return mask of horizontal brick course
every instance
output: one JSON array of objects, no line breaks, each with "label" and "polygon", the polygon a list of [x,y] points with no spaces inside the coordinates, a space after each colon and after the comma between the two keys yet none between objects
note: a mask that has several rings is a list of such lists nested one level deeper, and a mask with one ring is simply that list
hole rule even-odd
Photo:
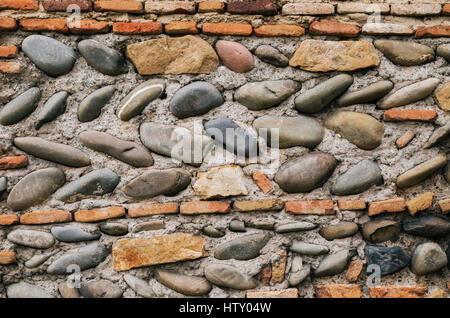
[{"label": "horizontal brick course", "polygon": [[291,201],[285,202],[285,208],[286,212],[290,212],[296,214],[301,214],[324,215],[333,215],[336,213],[334,209],[334,205],[332,200],[316,200],[312,201]]},{"label": "horizontal brick course", "polygon": [[203,34],[216,35],[240,35],[247,36],[251,35],[252,31],[252,27],[250,24],[234,23],[225,23],[222,22],[218,23],[204,23],[202,27]]},{"label": "horizontal brick course", "polygon": [[246,294],[246,298],[298,298],[298,290],[295,288],[290,288],[288,289],[283,290],[267,291],[248,291]]},{"label": "horizontal brick course", "polygon": [[228,213],[230,210],[230,205],[228,202],[218,201],[195,201],[186,203],[180,205],[180,214],[191,215],[202,214],[223,213]]},{"label": "horizontal brick course", "polygon": [[144,35],[159,34],[163,33],[163,27],[162,23],[158,22],[115,22],[113,25],[113,32],[119,34],[131,35],[136,34]]},{"label": "horizontal brick course", "polygon": [[326,285],[316,286],[315,289],[317,298],[362,298],[362,291],[360,286],[355,284],[346,285],[344,284],[336,284],[332,285]]},{"label": "horizontal brick course", "polygon": [[70,212],[62,211],[34,211],[36,212],[31,212],[24,214],[20,217],[20,223],[23,224],[35,224],[33,225],[42,224],[63,223],[72,221],[72,215]]},{"label": "horizontal brick course", "polygon": [[332,35],[344,37],[357,37],[361,31],[357,25],[345,23],[336,22],[328,21],[314,21],[309,28],[309,33],[312,35]]},{"label": "horizontal brick course", "polygon": [[330,15],[334,14],[335,10],[334,5],[326,3],[292,3],[286,4],[282,7],[282,14],[285,15]]},{"label": "horizontal brick course", "polygon": [[250,14],[271,15],[277,15],[277,8],[275,4],[270,0],[261,0],[251,1],[245,0],[243,1],[231,1],[227,3],[227,12],[233,14]]},{"label": "horizontal brick course", "polygon": [[69,25],[70,32],[76,34],[87,34],[85,35],[100,33],[108,33],[110,30],[109,22],[105,21],[89,20],[81,20],[79,21],[72,21]]},{"label": "horizontal brick course", "polygon": [[37,0],[1,0],[0,3],[0,10],[6,9],[21,10],[38,10],[39,8],[39,1]]},{"label": "horizontal brick course", "polygon": [[13,58],[17,56],[18,52],[18,48],[15,46],[0,46],[0,58]]},{"label": "horizontal brick course", "polygon": [[260,200],[242,201],[235,201],[233,204],[233,210],[242,212],[255,211],[272,211],[281,210],[283,207],[283,203],[281,200],[277,199],[268,199],[264,200]]},{"label": "horizontal brick course", "polygon": [[7,17],[0,17],[0,31],[15,31],[18,27],[18,25],[15,19]]},{"label": "horizontal brick course", "polygon": [[416,31],[415,36],[416,38],[431,37],[450,37],[450,25],[441,25],[437,26],[431,26],[429,27],[419,26]]},{"label": "horizontal brick course", "polygon": [[198,12],[201,13],[215,12],[219,13],[223,13],[225,10],[225,6],[224,2],[220,1],[203,1],[198,4]]},{"label": "horizontal brick course", "polygon": [[67,20],[63,18],[37,19],[39,18],[26,18],[20,20],[19,25],[20,23],[20,28],[24,31],[34,32],[49,31],[59,32],[64,33],[68,33],[69,29],[67,25]]},{"label": "horizontal brick course", "polygon": [[421,121],[430,122],[434,121],[437,117],[437,112],[433,110],[406,110],[402,109],[398,110],[396,109],[392,109],[384,112],[383,121]]},{"label": "horizontal brick course", "polygon": [[69,9],[72,13],[74,8],[79,8],[81,12],[85,12],[93,10],[92,9],[92,2],[87,0],[67,0],[65,1],[45,1],[43,2],[43,6],[46,11],[53,12],[59,12],[57,11],[65,12]]},{"label": "horizontal brick course", "polygon": [[94,11],[104,11],[123,12],[140,14],[145,13],[143,3],[138,1],[120,0],[107,0],[103,1],[94,1]]},{"label": "horizontal brick course", "polygon": [[305,34],[305,30],[303,27],[295,25],[287,25],[281,24],[279,25],[264,25],[254,29],[255,35],[260,36],[301,36]]},{"label": "horizontal brick course", "polygon": [[168,24],[164,26],[165,33],[168,34],[174,35],[187,34],[195,34],[199,33],[199,31],[197,27],[197,22],[193,21],[173,21]]},{"label": "horizontal brick course", "polygon": [[426,3],[415,3],[413,4],[392,4],[390,12],[392,15],[405,16],[423,16],[436,15],[440,14],[442,8],[440,4]]},{"label": "horizontal brick course", "polygon": [[164,15],[165,14],[195,14],[195,3],[187,1],[147,1],[145,4],[145,12],[149,13],[160,14]]},{"label": "horizontal brick course", "polygon": [[128,216],[131,217],[139,217],[152,215],[169,214],[175,214],[179,212],[178,205],[179,204],[175,202],[173,203],[166,203],[146,205],[137,207],[133,207],[128,209]]}]

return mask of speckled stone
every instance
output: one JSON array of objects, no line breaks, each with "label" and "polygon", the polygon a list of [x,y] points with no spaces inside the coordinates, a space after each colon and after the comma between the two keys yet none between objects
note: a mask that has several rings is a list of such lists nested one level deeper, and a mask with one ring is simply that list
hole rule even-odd
[{"label": "speckled stone", "polygon": [[247,260],[252,259],[260,255],[260,250],[266,245],[270,238],[269,234],[258,233],[256,234],[250,234],[238,237],[234,239],[221,244],[215,248],[214,253],[214,258],[221,260],[233,259],[240,260]]},{"label": "speckled stone", "polygon": [[29,89],[23,93],[19,95],[12,100],[3,107],[0,112],[0,125],[12,125],[17,123],[28,116],[30,114],[37,108],[41,95],[40,88],[34,87]]},{"label": "speckled stone", "polygon": [[117,51],[99,42],[94,40],[88,39],[89,40],[84,40],[78,43],[78,50],[85,59],[88,64],[95,69],[100,72],[104,74],[113,76],[121,74],[126,72],[126,63],[124,57]]},{"label": "speckled stone", "polygon": [[444,216],[422,215],[417,217],[408,219],[403,221],[402,226],[404,231],[410,235],[419,236],[430,238],[438,238],[447,236],[450,232],[450,221]]},{"label": "speckled stone", "polygon": [[206,235],[210,237],[217,238],[222,237],[226,234],[224,232],[210,225],[208,225],[202,229],[202,232]]},{"label": "speckled stone", "polygon": [[33,248],[41,249],[45,249],[50,247],[54,245],[55,241],[54,237],[49,233],[40,231],[21,229],[16,229],[11,232],[7,235],[7,239],[11,242],[20,245]]},{"label": "speckled stone", "polygon": [[411,259],[411,269],[414,274],[419,275],[424,275],[432,273],[438,271],[447,265],[447,257],[445,253],[440,246],[436,243],[432,242],[424,243],[417,246],[413,252]]},{"label": "speckled stone", "polygon": [[65,112],[67,104],[67,100],[70,94],[66,91],[60,91],[51,96],[46,102],[39,113],[35,127],[38,129],[44,124],[52,121]]},{"label": "speckled stone", "polygon": [[100,116],[102,108],[108,103],[116,90],[115,85],[110,85],[101,88],[93,92],[86,97],[79,105],[77,113],[79,121],[84,122],[89,122],[95,119]]},{"label": "speckled stone", "polygon": [[357,194],[365,191],[374,185],[381,185],[383,182],[383,178],[381,172],[381,170],[376,162],[371,160],[363,160],[351,167],[337,178],[331,189],[331,193],[338,195],[344,195]]},{"label": "speckled stone", "polygon": [[173,272],[157,269],[155,272],[155,276],[158,282],[164,285],[169,288],[174,290],[184,295],[191,296],[200,296],[208,294],[212,288],[212,285],[205,278],[181,274]]},{"label": "speckled stone", "polygon": [[380,274],[383,276],[392,274],[399,271],[405,267],[410,263],[410,259],[408,255],[404,252],[402,248],[398,246],[389,247],[366,245],[365,249],[364,249],[367,260],[367,264],[370,265],[374,264],[380,266]]},{"label": "speckled stone", "polygon": [[238,268],[230,265],[213,263],[206,266],[204,270],[205,276],[210,282],[218,286],[236,289],[241,290],[245,290],[255,288],[258,284],[256,280],[241,273]]},{"label": "speckled stone", "polygon": [[296,255],[293,258],[290,272],[288,276],[288,281],[290,286],[297,286],[301,283],[309,276],[311,271],[311,267],[310,264],[304,264],[301,256]]},{"label": "speckled stone", "polygon": [[99,232],[90,233],[86,231],[75,225],[69,225],[65,226],[55,226],[51,228],[51,232],[55,237],[59,241],[71,243],[74,242],[81,242],[95,240],[99,239],[101,235]]},{"label": "speckled stone", "polygon": [[337,101],[337,107],[343,107],[358,104],[362,104],[367,103],[374,102],[385,96],[387,94],[393,89],[394,85],[391,81],[380,81],[369,85],[359,90],[346,93],[340,97]]},{"label": "speckled stone", "polygon": [[135,225],[132,229],[132,233],[137,233],[145,231],[153,231],[158,230],[165,229],[165,225],[164,221],[160,220],[151,220],[151,221],[139,223]]},{"label": "speckled stone", "polygon": [[279,67],[285,67],[289,65],[289,59],[279,51],[275,48],[269,45],[259,45],[254,52],[254,54],[261,60],[269,64]]},{"label": "speckled stone", "polygon": [[229,225],[229,230],[235,232],[246,232],[245,222],[244,224],[244,222],[240,220],[235,219],[231,221]]}]

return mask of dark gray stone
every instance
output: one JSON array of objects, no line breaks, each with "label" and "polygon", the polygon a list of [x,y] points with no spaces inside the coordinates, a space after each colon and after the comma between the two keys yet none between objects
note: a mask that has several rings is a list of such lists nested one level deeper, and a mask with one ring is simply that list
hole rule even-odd
[{"label": "dark gray stone", "polygon": [[40,249],[45,249],[50,247],[54,245],[55,241],[54,237],[49,233],[40,231],[21,229],[16,229],[11,232],[7,235],[7,239],[12,242],[16,244],[28,247]]},{"label": "dark gray stone", "polygon": [[443,237],[450,234],[450,222],[445,218],[432,215],[424,215],[417,217],[413,218],[403,221],[403,230],[407,233],[415,236],[419,236],[431,238],[436,238]]},{"label": "dark gray stone", "polygon": [[121,298],[123,293],[120,287],[107,280],[101,280],[97,281],[91,281],[87,283],[81,283],[81,287],[79,289],[80,294],[85,298]]},{"label": "dark gray stone", "polygon": [[269,64],[280,67],[285,67],[289,65],[289,59],[281,53],[275,48],[269,45],[261,45],[256,48],[256,49],[254,53],[260,60]]},{"label": "dark gray stone", "polygon": [[375,40],[373,43],[375,47],[383,53],[388,59],[397,64],[405,66],[419,65],[424,64],[431,61],[435,58],[433,49],[425,45],[410,41],[381,40]]},{"label": "dark gray stone", "polygon": [[126,72],[126,63],[124,58],[119,52],[100,43],[94,40],[88,39],[89,40],[84,40],[78,43],[78,50],[85,59],[88,64],[95,69],[100,72],[104,74],[113,76],[122,74]]},{"label": "dark gray stone", "polygon": [[383,182],[383,178],[381,172],[381,170],[376,162],[371,160],[363,160],[351,167],[344,173],[339,176],[336,180],[331,189],[331,193],[337,195],[344,195],[357,194],[363,192],[369,188],[374,185],[381,185]]},{"label": "dark gray stone", "polygon": [[269,234],[256,233],[258,234],[250,234],[238,237],[234,239],[221,244],[216,247],[214,253],[214,258],[222,260],[232,259],[241,260],[247,260],[255,258],[260,255],[260,250],[266,245],[270,238]]},{"label": "dark gray stone", "polygon": [[410,259],[408,255],[404,252],[402,248],[398,246],[389,247],[366,245],[364,249],[367,261],[367,265],[378,265],[380,268],[380,274],[383,276],[392,274],[399,271],[405,267],[410,263]]},{"label": "dark gray stone", "polygon": [[77,113],[79,121],[84,122],[88,122],[93,120],[100,116],[101,110],[109,101],[113,95],[115,91],[115,85],[109,85],[95,91],[87,96],[79,105]]},{"label": "dark gray stone", "polygon": [[108,235],[115,236],[122,236],[127,234],[128,232],[128,226],[125,224],[109,222],[104,222],[99,225],[100,231]]},{"label": "dark gray stone", "polygon": [[278,233],[287,233],[291,232],[308,231],[316,228],[317,226],[318,225],[308,222],[292,222],[290,223],[280,224],[276,224],[275,227],[275,231]]},{"label": "dark gray stone", "polygon": [[439,271],[447,265],[447,256],[440,246],[437,243],[431,242],[427,243],[423,243],[417,246],[413,252],[411,259],[411,271],[417,275],[425,275],[433,273]]},{"label": "dark gray stone", "polygon": [[71,243],[74,242],[79,242],[95,240],[99,239],[101,235],[99,232],[90,233],[86,231],[75,225],[70,225],[66,226],[55,226],[51,228],[51,232],[55,237],[59,241]]},{"label": "dark gray stone", "polygon": [[365,240],[372,243],[379,243],[387,241],[396,241],[398,238],[401,232],[400,224],[393,220],[381,219],[372,220],[367,222],[363,224],[362,229],[362,233]]},{"label": "dark gray stone", "polygon": [[33,87],[16,97],[11,101],[4,106],[0,112],[0,124],[5,126],[15,124],[25,118],[30,114],[37,108],[41,93],[39,88]]},{"label": "dark gray stone", "polygon": [[346,93],[340,97],[337,101],[337,106],[340,107],[348,106],[358,104],[362,104],[367,103],[374,102],[385,96],[387,94],[392,90],[394,86],[391,81],[380,81],[375,83],[361,89],[357,91],[351,92]]},{"label": "dark gray stone", "polygon": [[172,289],[179,293],[190,296],[200,296],[208,294],[212,288],[212,286],[205,278],[179,274],[174,272],[165,271],[158,268],[155,272],[155,277],[159,283],[160,283],[171,289]]},{"label": "dark gray stone", "polygon": [[7,177],[0,177],[0,195],[2,195],[7,189],[7,185],[8,181]]},{"label": "dark gray stone", "polygon": [[346,268],[350,259],[357,253],[353,248],[349,250],[342,250],[333,254],[329,255],[322,259],[319,265],[314,271],[314,277],[320,277],[336,275],[342,273]]},{"label": "dark gray stone", "polygon": [[202,229],[202,232],[206,235],[210,237],[219,238],[219,237],[223,237],[225,234],[224,232],[210,225],[208,225]]},{"label": "dark gray stone", "polygon": [[229,225],[229,230],[235,232],[246,232],[246,229],[245,224],[243,221],[235,219],[236,220],[232,220]]},{"label": "dark gray stone", "polygon": [[204,272],[206,278],[212,283],[218,286],[236,289],[241,290],[245,290],[254,288],[259,284],[256,280],[241,273],[239,269],[233,266],[224,264],[210,264],[205,267]]},{"label": "dark gray stone", "polygon": [[332,240],[352,236],[358,232],[358,226],[356,223],[350,222],[340,222],[340,223],[332,225],[322,228],[319,232],[319,234],[323,237],[328,240]]},{"label": "dark gray stone", "polygon": [[326,254],[329,252],[329,248],[326,246],[308,243],[303,242],[299,241],[293,241],[290,247],[290,250],[296,253],[304,255],[316,256]]},{"label": "dark gray stone", "polygon": [[447,61],[448,62],[450,62],[450,44],[443,44],[438,46],[436,52],[438,56],[444,57]]},{"label": "dark gray stone", "polygon": [[9,285],[6,289],[7,289],[6,293],[7,293],[8,298],[55,298],[54,296],[48,293],[43,289],[39,287],[22,281],[22,282],[17,283]]},{"label": "dark gray stone", "polygon": [[67,100],[69,96],[69,93],[65,91],[60,91],[51,96],[44,105],[41,110],[38,116],[36,125],[35,126],[37,130],[45,123],[52,121],[65,112],[67,104]]}]

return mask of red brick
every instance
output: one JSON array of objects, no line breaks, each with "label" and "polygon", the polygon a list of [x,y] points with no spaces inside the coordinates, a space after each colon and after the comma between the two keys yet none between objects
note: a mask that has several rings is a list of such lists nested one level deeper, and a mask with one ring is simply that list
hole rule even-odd
[{"label": "red brick", "polygon": [[305,29],[302,27],[295,25],[287,25],[281,24],[279,25],[264,25],[254,29],[255,35],[260,36],[301,36],[305,34]]},{"label": "red brick", "polygon": [[131,217],[137,217],[153,215],[168,214],[174,214],[178,213],[178,203],[174,202],[172,203],[165,203],[148,205],[136,207],[128,208],[128,216]]},{"label": "red brick", "polygon": [[272,190],[272,186],[270,181],[265,175],[260,172],[255,172],[252,176],[254,181],[264,194],[265,194]]},{"label": "red brick", "polygon": [[0,46],[0,58],[13,58],[17,56],[18,52],[18,48],[15,46]]},{"label": "red brick", "polygon": [[415,137],[415,133],[411,130],[409,130],[406,132],[400,137],[396,140],[396,144],[399,149],[403,148]]},{"label": "red brick", "polygon": [[19,223],[19,218],[17,215],[11,214],[0,214],[0,226],[5,226],[17,224]]},{"label": "red brick", "polygon": [[359,278],[363,269],[363,264],[362,262],[358,260],[353,260],[355,261],[351,261],[347,270],[346,275],[345,275],[347,280],[350,282],[356,282]]},{"label": "red brick", "polygon": [[364,210],[366,207],[366,202],[363,200],[338,200],[338,208],[341,210],[345,210],[349,211],[356,210]]},{"label": "red brick", "polygon": [[344,37],[356,37],[360,34],[360,29],[357,25],[345,23],[336,22],[328,21],[314,21],[309,28],[309,33],[312,35],[332,35]]},{"label": "red brick", "polygon": [[450,199],[446,199],[444,200],[440,200],[438,203],[442,212],[445,213],[446,213],[450,212]]},{"label": "red brick", "polygon": [[425,294],[427,287],[417,286],[384,286],[382,287],[373,287],[369,288],[369,293],[371,298],[423,298]]},{"label": "red brick", "polygon": [[270,0],[258,0],[248,1],[232,1],[227,3],[227,12],[233,14],[253,14],[264,15],[268,16],[277,14],[277,6]]},{"label": "red brick", "polygon": [[438,25],[440,26],[429,26],[431,27],[419,26],[417,29],[415,34],[415,38],[432,37],[450,37],[450,26]]},{"label": "red brick", "polygon": [[383,121],[419,121],[430,122],[434,121],[437,117],[437,112],[434,110],[418,110],[392,109],[384,112],[384,116]]},{"label": "red brick", "polygon": [[180,214],[191,215],[202,214],[223,213],[228,213],[230,210],[230,204],[226,202],[218,201],[195,201],[186,203],[180,205]]},{"label": "red brick", "polygon": [[107,33],[110,31],[109,22],[104,21],[88,20],[82,20],[78,21],[72,21],[69,25],[70,32],[74,34],[90,34],[103,33]]},{"label": "red brick", "polygon": [[19,63],[15,62],[0,62],[0,73],[2,73],[17,74],[21,72],[21,66]]},{"label": "red brick", "polygon": [[162,23],[158,22],[115,22],[113,25],[113,32],[119,34],[137,34],[146,35],[155,34],[159,34],[163,33],[163,27]]},{"label": "red brick", "polygon": [[123,12],[141,14],[139,13],[144,13],[144,8],[142,2],[137,1],[119,0],[109,0],[103,1],[94,1],[94,7],[95,11],[106,11]]},{"label": "red brick", "polygon": [[209,35],[242,35],[247,36],[251,35],[252,31],[252,27],[250,24],[234,23],[227,23],[221,22],[219,23],[204,23],[202,29],[203,33]]},{"label": "red brick", "polygon": [[290,212],[296,214],[302,214],[325,215],[335,215],[334,205],[332,200],[315,200],[313,201],[289,201],[285,203],[285,208],[286,212]]},{"label": "red brick", "polygon": [[19,23],[22,30],[25,31],[39,32],[42,31],[53,31],[57,32],[66,33],[69,31],[67,24],[67,20],[58,18],[43,19],[29,18],[24,18],[26,19],[21,19]]},{"label": "red brick", "polygon": [[215,12],[219,13],[223,13],[225,9],[225,5],[224,2],[220,1],[202,1],[204,2],[200,2],[198,6],[198,12],[200,13]]},{"label": "red brick", "polygon": [[28,162],[27,156],[21,155],[19,156],[12,156],[0,158],[0,170],[11,169],[22,168],[27,166]]},{"label": "red brick", "polygon": [[335,9],[333,4],[325,3],[287,3],[282,8],[282,14],[285,15],[331,15],[335,13]]},{"label": "red brick", "polygon": [[16,20],[12,18],[6,17],[0,17],[0,31],[14,31],[16,30],[18,26]]},{"label": "red brick", "polygon": [[371,216],[376,215],[387,212],[392,213],[405,211],[406,207],[406,204],[404,198],[393,198],[395,199],[391,199],[382,201],[371,202],[369,205],[368,215]]},{"label": "red brick", "polygon": [[80,9],[81,12],[92,11],[92,2],[87,0],[68,0],[64,1],[45,1],[43,2],[43,6],[45,10],[50,12],[61,11],[66,12],[70,6],[70,8],[76,6]]},{"label": "red brick", "polygon": [[443,14],[446,15],[450,15],[450,3],[448,3],[444,5],[442,9]]},{"label": "red brick", "polygon": [[197,28],[197,22],[193,21],[173,21],[166,25],[165,26],[165,33],[170,34],[176,35],[183,34],[196,34],[200,32]]},{"label": "red brick", "polygon": [[195,14],[195,3],[187,1],[147,1],[145,4],[145,12],[149,13],[160,14]]},{"label": "red brick", "polygon": [[317,298],[361,298],[362,294],[361,287],[358,285],[349,284],[351,285],[339,284],[334,285],[324,285],[315,287],[316,295]]},{"label": "red brick", "polygon": [[16,262],[16,255],[14,251],[0,251],[0,265],[7,265],[12,264]]},{"label": "red brick", "polygon": [[4,9],[23,10],[38,10],[39,8],[39,4],[38,0],[1,0],[0,3],[0,10]]},{"label": "red brick", "polygon": [[20,217],[20,223],[23,224],[35,224],[33,225],[42,224],[63,223],[72,221],[72,215],[70,212],[62,211],[38,211],[34,212],[31,212],[24,214]]},{"label": "red brick", "polygon": [[102,208],[87,210],[79,210],[75,212],[74,217],[76,222],[95,222],[107,219],[121,217],[125,215],[125,208],[117,206],[113,207]]}]

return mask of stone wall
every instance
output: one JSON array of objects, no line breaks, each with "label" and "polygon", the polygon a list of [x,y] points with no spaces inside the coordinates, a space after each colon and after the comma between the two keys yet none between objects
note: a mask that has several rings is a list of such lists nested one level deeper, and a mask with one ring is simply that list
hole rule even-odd
[{"label": "stone wall", "polygon": [[[0,0],[0,193],[0,297],[186,297],[442,297],[447,295],[450,281],[448,265],[450,224],[447,215],[450,210],[449,172],[450,48],[449,4],[441,0],[417,1],[257,1],[233,3],[190,1],[66,1]],[[242,148],[222,144],[217,130],[239,127],[228,135],[247,142]],[[192,137],[201,159],[176,149],[191,141],[180,137]],[[266,146],[265,131],[280,133],[279,148]],[[65,11],[70,3],[80,6],[80,17]],[[76,270],[80,270],[81,285],[70,289]],[[380,281],[373,282],[374,263],[382,274]],[[259,156],[250,156],[258,148]]]}]

